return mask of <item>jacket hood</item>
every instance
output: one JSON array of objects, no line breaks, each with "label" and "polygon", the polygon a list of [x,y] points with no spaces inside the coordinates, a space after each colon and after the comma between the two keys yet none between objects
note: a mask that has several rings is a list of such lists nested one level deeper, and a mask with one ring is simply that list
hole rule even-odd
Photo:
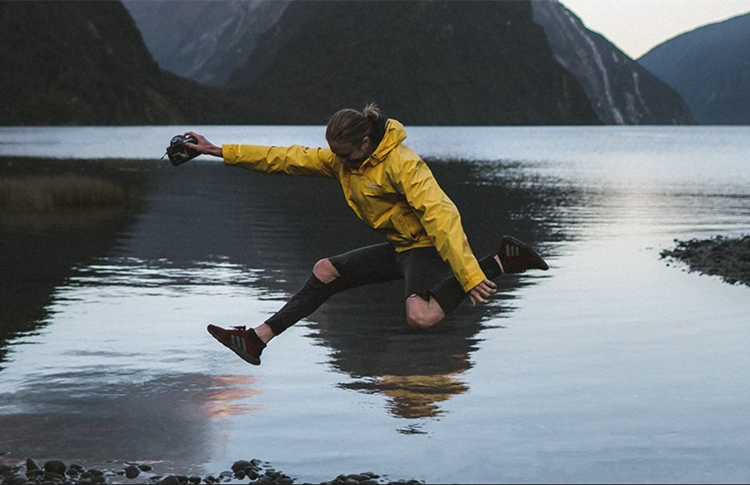
[{"label": "jacket hood", "polygon": [[402,124],[398,121],[393,119],[389,119],[386,127],[386,131],[381,141],[376,149],[373,153],[370,158],[373,165],[382,161],[399,145],[407,138],[406,130]]}]

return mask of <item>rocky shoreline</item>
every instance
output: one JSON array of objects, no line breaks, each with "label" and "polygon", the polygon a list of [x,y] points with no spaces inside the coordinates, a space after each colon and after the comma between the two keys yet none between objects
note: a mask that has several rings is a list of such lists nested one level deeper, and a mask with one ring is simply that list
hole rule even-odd
[{"label": "rocky shoreline", "polygon": [[[41,465],[32,458],[27,458],[26,462],[13,465],[0,464],[0,483],[12,485],[39,485],[43,484],[68,485],[93,485],[117,483],[143,483],[151,485],[185,485],[237,483],[272,485],[289,485],[298,482],[287,474],[273,468],[270,463],[255,459],[251,460],[240,460],[233,463],[230,470],[204,476],[171,474],[161,475],[150,465],[123,461],[122,466],[110,469],[88,469],[76,463],[68,465],[58,460],[50,460]],[[425,483],[418,480],[391,480],[387,477],[370,472],[342,474],[333,479],[320,484],[343,485],[367,485],[386,484],[415,485]]]},{"label": "rocky shoreline", "polygon": [[[150,465],[124,461],[120,466],[110,469],[88,469],[79,464],[73,463],[68,465],[58,460],[50,460],[41,465],[31,457],[23,463],[12,465],[0,464],[0,477],[2,485],[39,485],[43,484],[68,485],[93,485],[119,483],[126,483],[158,485],[184,485],[240,483],[271,485],[288,485],[297,483],[295,479],[284,473],[273,468],[270,463],[255,459],[235,461],[230,470],[204,476],[171,474],[161,475]],[[371,472],[354,474],[342,474],[322,484],[343,485],[365,485],[388,484],[413,485],[424,483],[417,480],[399,480],[395,481]]]},{"label": "rocky shoreline", "polygon": [[750,236],[745,236],[738,238],[729,238],[718,236],[712,239],[702,240],[695,239],[687,241],[674,240],[677,245],[675,249],[662,251],[661,256],[666,259],[682,262],[688,264],[688,271],[721,277],[724,281],[730,284],[742,284],[750,286]]}]

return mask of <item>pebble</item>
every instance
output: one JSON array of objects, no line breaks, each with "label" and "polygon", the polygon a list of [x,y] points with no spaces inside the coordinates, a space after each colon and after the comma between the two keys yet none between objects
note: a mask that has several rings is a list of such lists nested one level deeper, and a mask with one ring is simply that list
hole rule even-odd
[{"label": "pebble", "polygon": [[44,473],[44,478],[45,480],[58,481],[64,481],[65,477],[63,474],[60,474],[53,472],[48,471]]},{"label": "pebble", "polygon": [[249,468],[255,468],[255,464],[254,466],[250,461],[243,460],[239,460],[234,463],[231,468],[233,472],[237,473],[239,471],[244,471]]},{"label": "pebble", "polygon": [[64,476],[67,470],[67,468],[64,462],[57,460],[49,460],[44,465],[44,470],[47,472],[54,473],[59,475]]},{"label": "pebble", "polygon": [[130,465],[125,468],[125,476],[129,479],[134,479],[139,476],[141,471],[140,468],[134,465]]},{"label": "pebble", "polygon": [[350,475],[346,478],[360,482],[365,481],[370,479],[371,477],[367,475],[361,474],[352,474],[354,475]]},{"label": "pebble", "polygon": [[15,474],[12,478],[11,484],[20,484],[25,483],[29,480],[28,479],[27,475],[23,474]]}]

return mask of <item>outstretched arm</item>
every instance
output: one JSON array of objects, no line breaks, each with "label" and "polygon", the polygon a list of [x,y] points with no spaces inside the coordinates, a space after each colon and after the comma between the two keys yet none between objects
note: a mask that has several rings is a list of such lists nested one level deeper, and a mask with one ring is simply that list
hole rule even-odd
[{"label": "outstretched arm", "polygon": [[227,165],[234,165],[250,170],[271,173],[282,173],[290,175],[322,176],[331,178],[335,178],[334,157],[330,149],[312,148],[296,145],[285,147],[250,145],[228,145],[216,146],[200,134],[190,131],[184,134],[194,136],[198,143],[186,143],[187,147],[195,150],[200,153],[223,158]]}]

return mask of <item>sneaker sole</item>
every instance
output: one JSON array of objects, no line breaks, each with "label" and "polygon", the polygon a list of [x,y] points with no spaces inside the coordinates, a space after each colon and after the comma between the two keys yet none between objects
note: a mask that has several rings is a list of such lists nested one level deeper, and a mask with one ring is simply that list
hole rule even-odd
[{"label": "sneaker sole", "polygon": [[529,251],[536,256],[537,261],[539,262],[539,266],[528,269],[537,269],[545,271],[549,270],[549,265],[544,260],[536,251],[527,244],[511,236],[503,236],[503,240],[508,241],[513,244],[521,247]]},{"label": "sneaker sole", "polygon": [[207,328],[208,332],[218,341],[223,345],[232,351],[238,356],[248,363],[252,365],[260,365],[261,362],[259,358],[252,356],[244,351],[226,343],[214,332],[212,327],[210,324]]}]

